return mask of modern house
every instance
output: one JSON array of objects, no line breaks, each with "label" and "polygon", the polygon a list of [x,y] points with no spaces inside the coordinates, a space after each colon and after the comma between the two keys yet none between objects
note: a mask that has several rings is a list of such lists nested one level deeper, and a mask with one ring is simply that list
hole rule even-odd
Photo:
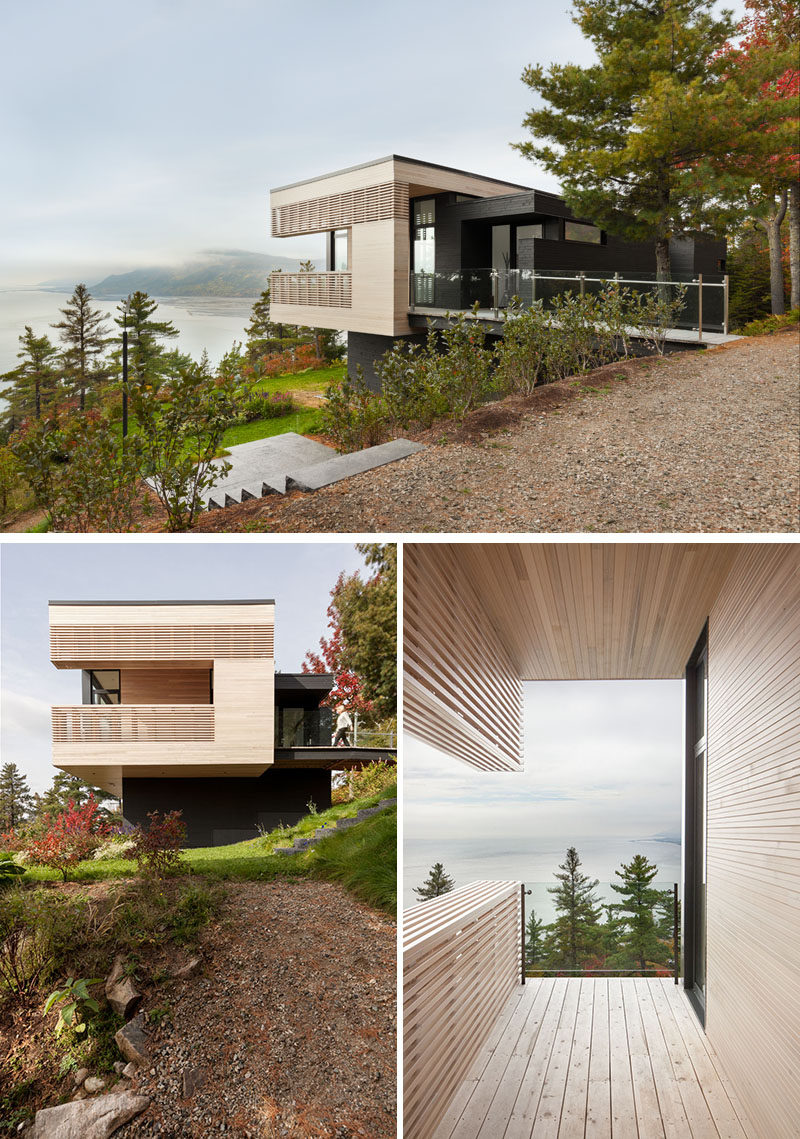
[{"label": "modern house", "polygon": [[[558,195],[423,161],[393,155],[270,191],[272,237],[327,234],[326,270],[307,273],[275,273],[270,276],[272,322],[296,324],[347,331],[349,369],[361,364],[366,380],[375,384],[373,364],[399,338],[421,340],[431,319],[442,320],[449,311],[470,310],[477,301],[489,334],[502,332],[502,311],[515,294],[527,302],[567,286],[554,284],[550,278],[567,273],[574,288],[580,288],[579,275],[639,278],[656,273],[653,244],[627,242],[572,214]],[[671,242],[672,266],[677,277],[719,276],[725,272],[725,243],[689,238]]]},{"label": "modern house", "polygon": [[[685,678],[682,985],[656,979],[522,979],[521,914],[519,882],[479,882],[409,910],[405,922],[405,1134],[411,1139],[501,1135],[694,1136],[785,1139],[798,1134],[800,1115],[800,600],[800,546],[796,543],[636,543],[626,544],[411,544],[404,549],[405,726],[417,737],[478,768],[518,771],[521,761],[521,684],[539,680]],[[526,748],[529,764],[536,764],[536,740]]]},{"label": "modern house", "polygon": [[221,845],[246,839],[307,814],[309,800],[322,810],[331,803],[331,771],[357,767],[388,754],[386,748],[332,747],[332,711],[322,703],[334,684],[330,675],[276,673],[274,666],[274,601],[177,602],[173,601],[121,602],[52,601],[49,608],[51,661],[58,668],[82,671],[82,704],[52,708],[54,765],[120,797],[126,823],[145,823],[148,811],[182,810],[189,846]]}]

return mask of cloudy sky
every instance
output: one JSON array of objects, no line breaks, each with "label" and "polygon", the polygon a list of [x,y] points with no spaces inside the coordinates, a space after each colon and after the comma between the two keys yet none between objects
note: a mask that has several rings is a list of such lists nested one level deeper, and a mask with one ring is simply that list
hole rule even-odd
[{"label": "cloudy sky", "polygon": [[479,878],[524,880],[527,884],[550,881],[568,846],[576,844],[587,874],[607,883],[622,860],[641,852],[662,867],[665,879],[678,880],[680,854],[682,765],[683,681],[545,682],[525,685],[525,773],[481,772],[408,736],[404,754],[404,796],[405,906],[413,904],[412,886],[421,884],[433,862],[441,861],[459,886]]},{"label": "cloudy sky", "polygon": [[394,152],[548,188],[556,185],[508,146],[523,137],[521,122],[532,96],[519,77],[530,62],[588,62],[592,56],[568,17],[566,1],[548,4],[509,0],[494,15],[482,0],[434,3],[411,0],[400,7],[378,0],[294,0],[139,0],[135,5],[109,4],[102,0],[29,0],[3,6],[0,146],[7,175],[0,184],[0,284],[30,284],[64,275],[94,277],[103,271],[168,262],[208,248],[237,248],[295,256],[318,255],[316,239],[270,240],[267,225],[268,188]]},{"label": "cloudy sky", "polygon": [[326,634],[328,597],[341,570],[350,573],[363,567],[363,559],[353,546],[338,542],[285,542],[275,541],[208,542],[94,541],[86,539],[1,544],[0,553],[0,679],[2,683],[2,727],[0,738],[3,762],[14,762],[26,774],[33,790],[44,790],[54,774],[50,758],[50,705],[81,703],[80,673],[56,669],[49,661],[48,600],[183,600],[272,598],[276,599],[275,666],[283,671],[299,671],[306,650],[317,648],[320,637]]}]

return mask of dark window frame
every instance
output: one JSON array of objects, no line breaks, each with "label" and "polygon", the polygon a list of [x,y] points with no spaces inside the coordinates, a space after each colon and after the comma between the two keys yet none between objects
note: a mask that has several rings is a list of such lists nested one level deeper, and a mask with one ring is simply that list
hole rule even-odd
[{"label": "dark window frame", "polygon": [[[685,695],[686,717],[684,794],[685,798],[685,848],[683,906],[683,966],[684,988],[691,1005],[701,1024],[705,1027],[706,1001],[706,979],[704,975],[702,993],[695,987],[695,961],[699,937],[706,944],[707,917],[701,932],[697,926],[697,903],[696,888],[698,859],[703,857],[704,849],[697,849],[698,809],[704,812],[707,833],[707,802],[698,805],[695,777],[697,745],[702,741],[707,765],[708,731],[708,621],[707,619],[686,666],[685,675]],[[697,675],[701,661],[705,672],[704,735],[697,739],[698,721]],[[706,832],[702,846],[708,841]],[[707,783],[705,795],[707,800]]]}]

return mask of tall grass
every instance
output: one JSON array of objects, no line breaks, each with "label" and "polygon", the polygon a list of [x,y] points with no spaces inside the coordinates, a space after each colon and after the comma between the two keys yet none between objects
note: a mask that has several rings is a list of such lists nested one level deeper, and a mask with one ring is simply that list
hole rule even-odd
[{"label": "tall grass", "polygon": [[361,900],[394,916],[397,910],[397,807],[391,807],[352,828],[339,832],[323,840],[306,855],[311,876],[336,881]]}]

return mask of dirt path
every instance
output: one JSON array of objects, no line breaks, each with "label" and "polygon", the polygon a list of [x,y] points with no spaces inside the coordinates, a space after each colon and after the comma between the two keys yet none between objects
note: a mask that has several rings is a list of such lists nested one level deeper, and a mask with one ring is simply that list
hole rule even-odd
[{"label": "dirt path", "polygon": [[[291,881],[231,884],[222,919],[204,937],[202,976],[171,984],[147,999],[146,1012],[167,1007],[168,1013],[154,1036],[154,1063],[135,1083],[155,1100],[144,1116],[119,1130],[120,1139],[156,1135],[172,1139],[223,1135],[237,1139],[305,1139],[313,1137],[388,1139],[396,1134],[396,926],[391,920],[356,902],[334,883]],[[192,1095],[184,1095],[184,1074],[200,1083]]]},{"label": "dirt path", "polygon": [[582,532],[792,532],[798,528],[800,470],[798,400],[799,355],[796,329],[778,334],[741,340],[720,349],[612,364],[582,378],[540,389],[529,399],[509,399],[477,410],[460,426],[445,424],[420,437],[429,445],[423,453],[315,493],[254,501],[203,517],[197,530],[238,530],[244,527],[287,532]]}]

